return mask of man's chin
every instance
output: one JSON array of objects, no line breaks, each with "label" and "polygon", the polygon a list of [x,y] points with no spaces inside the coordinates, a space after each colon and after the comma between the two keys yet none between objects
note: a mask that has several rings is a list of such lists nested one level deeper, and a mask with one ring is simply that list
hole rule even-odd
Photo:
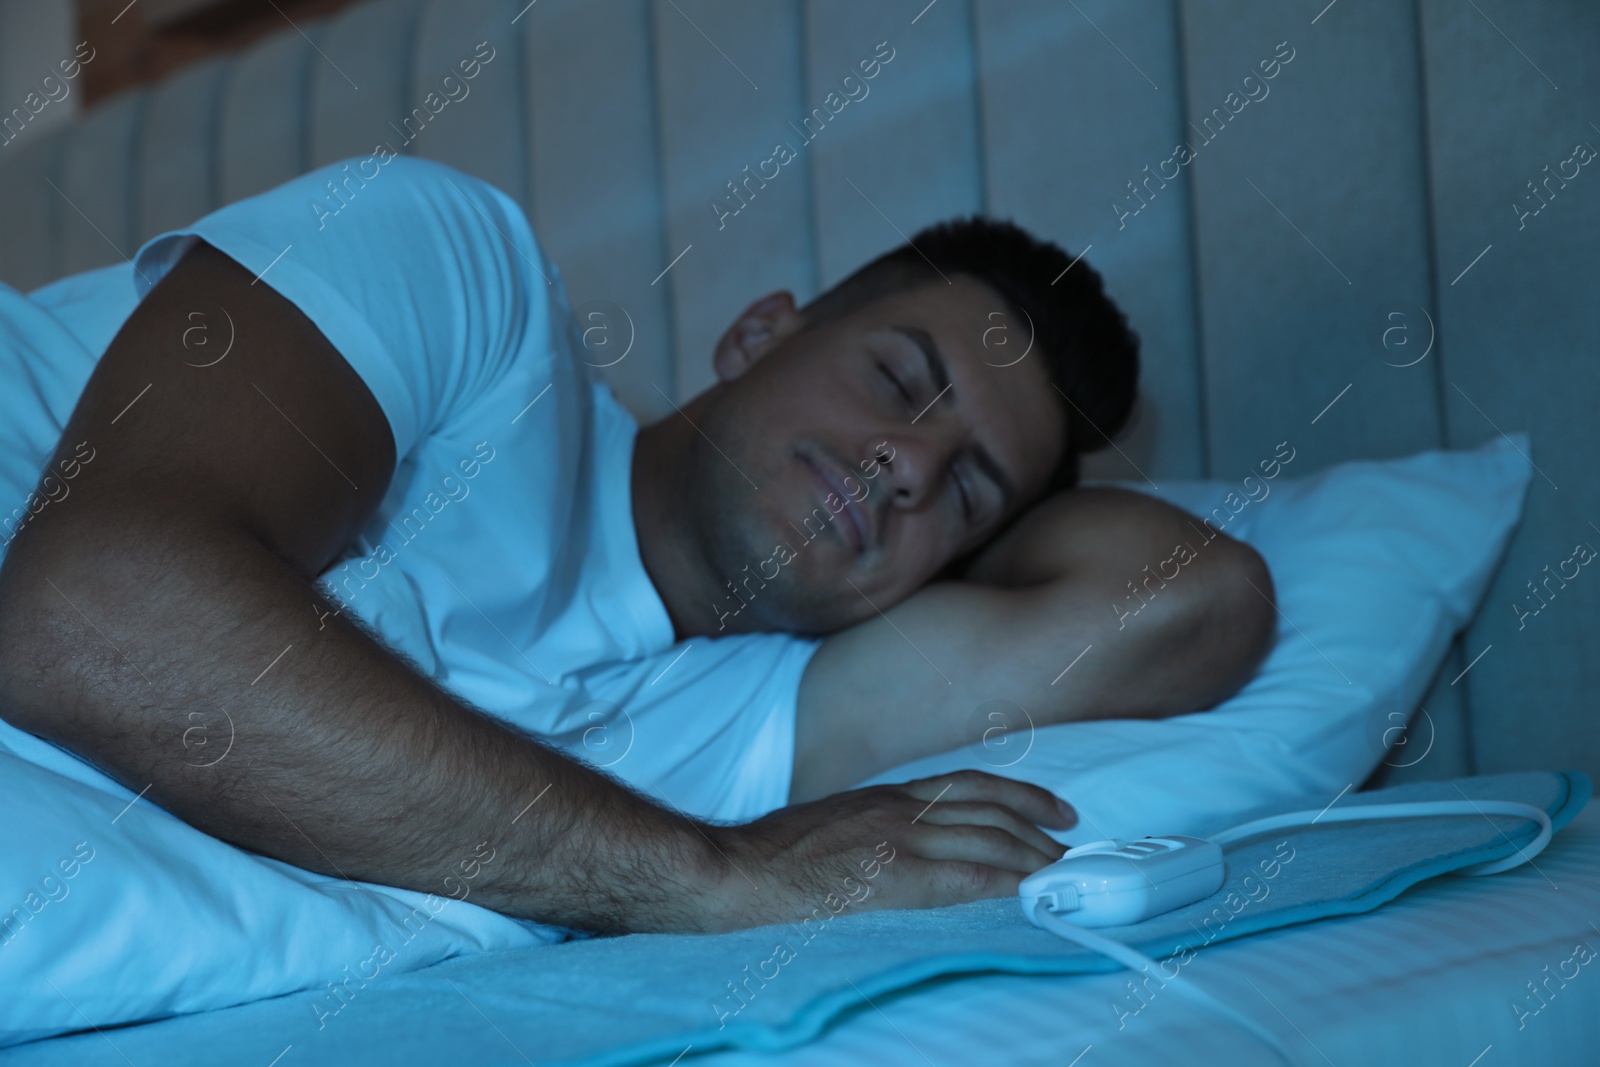
[{"label": "man's chin", "polygon": [[783,569],[771,579],[759,577],[753,567],[750,571],[742,571],[731,589],[725,584],[719,591],[721,598],[716,601],[718,614],[729,612],[722,619],[726,629],[744,632],[772,631],[811,636],[822,636],[846,628],[858,620],[836,597],[821,603],[815,596],[816,592],[829,588],[850,588],[839,574],[823,576]]},{"label": "man's chin", "polygon": [[799,635],[822,636],[842,630],[876,613],[861,592],[872,593],[859,565],[862,560],[842,530],[833,525],[817,530],[797,526],[780,516],[750,512],[745,523],[722,522],[713,527],[720,533],[709,548],[723,582],[712,594],[719,613],[730,613],[721,619],[725,630],[790,632]]}]

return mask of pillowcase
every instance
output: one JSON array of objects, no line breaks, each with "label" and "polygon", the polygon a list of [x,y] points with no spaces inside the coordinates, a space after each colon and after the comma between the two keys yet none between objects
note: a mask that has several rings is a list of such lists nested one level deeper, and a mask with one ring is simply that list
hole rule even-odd
[{"label": "pillowcase", "polygon": [[[1214,833],[1231,825],[1239,813],[1305,796],[1330,799],[1366,780],[1413,713],[1456,634],[1471,620],[1518,521],[1531,472],[1527,434],[1517,433],[1469,451],[1432,450],[1397,460],[1342,463],[1301,479],[1284,477],[1281,463],[1263,460],[1260,473],[1238,482],[1167,483],[1152,494],[1194,513],[1260,552],[1273,576],[1279,612],[1275,645],[1255,676],[1236,695],[1206,711],[1161,719],[1075,722],[1029,729],[1012,722],[982,743],[900,765],[861,784],[897,782],[968,768],[1044,785],[1073,803],[1081,819],[1071,838]],[[1149,491],[1146,483],[1110,482],[1130,489]]]},{"label": "pillowcase", "polygon": [[[301,990],[306,1009],[325,1026],[388,976],[468,952],[545,944],[566,937],[559,929],[509,918],[469,902],[472,879],[493,856],[463,841],[461,877],[430,894],[323,876],[237,848],[183,822],[49,743],[0,722],[0,987],[0,1047],[94,1026],[101,1028],[227,1006]],[[212,758],[195,734],[190,756],[200,768]]]}]

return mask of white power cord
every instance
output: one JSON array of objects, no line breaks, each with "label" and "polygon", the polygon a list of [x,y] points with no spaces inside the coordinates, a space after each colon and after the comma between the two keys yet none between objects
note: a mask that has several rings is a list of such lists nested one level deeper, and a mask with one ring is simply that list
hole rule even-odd
[{"label": "white power cord", "polygon": [[[1158,962],[1118,941],[1065,922],[1050,909],[1043,899],[1036,903],[1033,915],[1036,924],[1058,936],[1113,959],[1136,973],[1158,966]],[[1161,978],[1204,1007],[1240,1026],[1269,1047],[1292,1066],[1296,1061],[1278,1038],[1247,1016],[1230,1007],[1181,976],[1170,979]]]}]

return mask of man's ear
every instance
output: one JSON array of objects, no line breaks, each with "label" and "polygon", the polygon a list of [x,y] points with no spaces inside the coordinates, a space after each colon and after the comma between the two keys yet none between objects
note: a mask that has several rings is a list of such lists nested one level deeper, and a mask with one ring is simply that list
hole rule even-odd
[{"label": "man's ear", "polygon": [[717,343],[713,357],[714,369],[720,381],[731,381],[741,376],[780,340],[803,325],[803,317],[796,308],[793,293],[787,290],[777,290],[760,297],[749,305],[728,328]]}]

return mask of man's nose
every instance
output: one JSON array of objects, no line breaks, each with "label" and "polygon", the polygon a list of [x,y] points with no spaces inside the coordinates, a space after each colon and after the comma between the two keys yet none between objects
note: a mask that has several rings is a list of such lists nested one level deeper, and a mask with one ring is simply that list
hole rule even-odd
[{"label": "man's nose", "polygon": [[892,504],[913,509],[920,506],[935,487],[941,462],[939,445],[928,436],[916,434],[901,434],[880,439],[875,443],[876,453],[874,457],[879,464],[883,488],[889,492]]}]

